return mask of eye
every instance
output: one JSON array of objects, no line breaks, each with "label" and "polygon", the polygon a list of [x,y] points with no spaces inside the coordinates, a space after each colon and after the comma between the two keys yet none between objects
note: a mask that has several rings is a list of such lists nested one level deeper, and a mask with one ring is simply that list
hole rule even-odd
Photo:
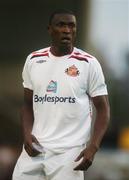
[{"label": "eye", "polygon": [[75,28],[76,27],[75,23],[70,23],[68,24],[70,28]]},{"label": "eye", "polygon": [[61,27],[65,26],[65,23],[64,22],[60,22],[56,24],[56,26]]},{"label": "eye", "polygon": [[67,23],[63,22],[58,22],[56,25],[56,26],[61,27],[67,26],[67,27],[71,28],[75,28],[76,26],[76,24],[72,22]]}]

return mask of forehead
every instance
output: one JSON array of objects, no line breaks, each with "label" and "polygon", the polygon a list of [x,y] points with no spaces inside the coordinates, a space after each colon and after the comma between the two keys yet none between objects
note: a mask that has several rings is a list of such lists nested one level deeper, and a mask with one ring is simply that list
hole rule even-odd
[{"label": "forehead", "polygon": [[52,24],[60,22],[69,23],[69,22],[77,24],[76,23],[76,19],[74,15],[70,14],[55,14],[52,20]]}]

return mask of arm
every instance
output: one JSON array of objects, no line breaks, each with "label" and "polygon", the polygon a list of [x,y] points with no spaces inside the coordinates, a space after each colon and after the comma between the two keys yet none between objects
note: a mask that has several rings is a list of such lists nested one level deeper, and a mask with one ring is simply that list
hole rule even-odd
[{"label": "arm", "polygon": [[40,144],[39,143],[35,136],[31,134],[32,129],[34,120],[33,113],[33,91],[29,89],[25,88],[24,89],[24,104],[21,110],[21,116],[22,126],[24,142],[24,147],[29,156],[35,156],[39,154],[39,150],[38,152],[32,145],[32,142],[35,142],[36,144]]},{"label": "arm", "polygon": [[99,147],[101,143],[103,137],[108,127],[109,122],[110,118],[110,109],[109,105],[108,96],[100,96],[92,98],[94,106],[95,106],[96,110],[96,119],[94,124],[94,128],[90,143],[91,145],[92,143],[94,147],[98,150]]},{"label": "arm", "polygon": [[93,131],[89,144],[87,146],[80,154],[76,159],[75,161],[79,161],[82,157],[83,158],[81,162],[78,166],[73,169],[76,170],[87,170],[92,163],[95,154],[99,148],[103,137],[107,129],[109,123],[110,115],[110,109],[108,100],[108,96],[97,96],[92,98],[93,103],[96,109],[96,117],[93,129]]}]

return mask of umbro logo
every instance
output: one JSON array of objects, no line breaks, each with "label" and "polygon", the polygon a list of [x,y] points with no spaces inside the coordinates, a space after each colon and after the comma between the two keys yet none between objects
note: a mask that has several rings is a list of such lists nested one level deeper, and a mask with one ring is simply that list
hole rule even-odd
[{"label": "umbro logo", "polygon": [[42,63],[46,62],[46,60],[37,60],[36,63]]}]

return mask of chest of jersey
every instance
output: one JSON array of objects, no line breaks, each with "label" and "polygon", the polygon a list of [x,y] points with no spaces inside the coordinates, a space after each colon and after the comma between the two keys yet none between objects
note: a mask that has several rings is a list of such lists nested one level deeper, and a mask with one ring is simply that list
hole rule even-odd
[{"label": "chest of jersey", "polygon": [[33,90],[38,94],[56,94],[65,96],[74,95],[79,96],[87,91],[87,81],[88,67],[88,63],[75,60],[70,60],[66,59],[62,60],[52,60],[48,59],[50,60],[44,61],[41,63],[37,63],[40,61],[35,61],[31,69],[30,75],[33,86]]}]

